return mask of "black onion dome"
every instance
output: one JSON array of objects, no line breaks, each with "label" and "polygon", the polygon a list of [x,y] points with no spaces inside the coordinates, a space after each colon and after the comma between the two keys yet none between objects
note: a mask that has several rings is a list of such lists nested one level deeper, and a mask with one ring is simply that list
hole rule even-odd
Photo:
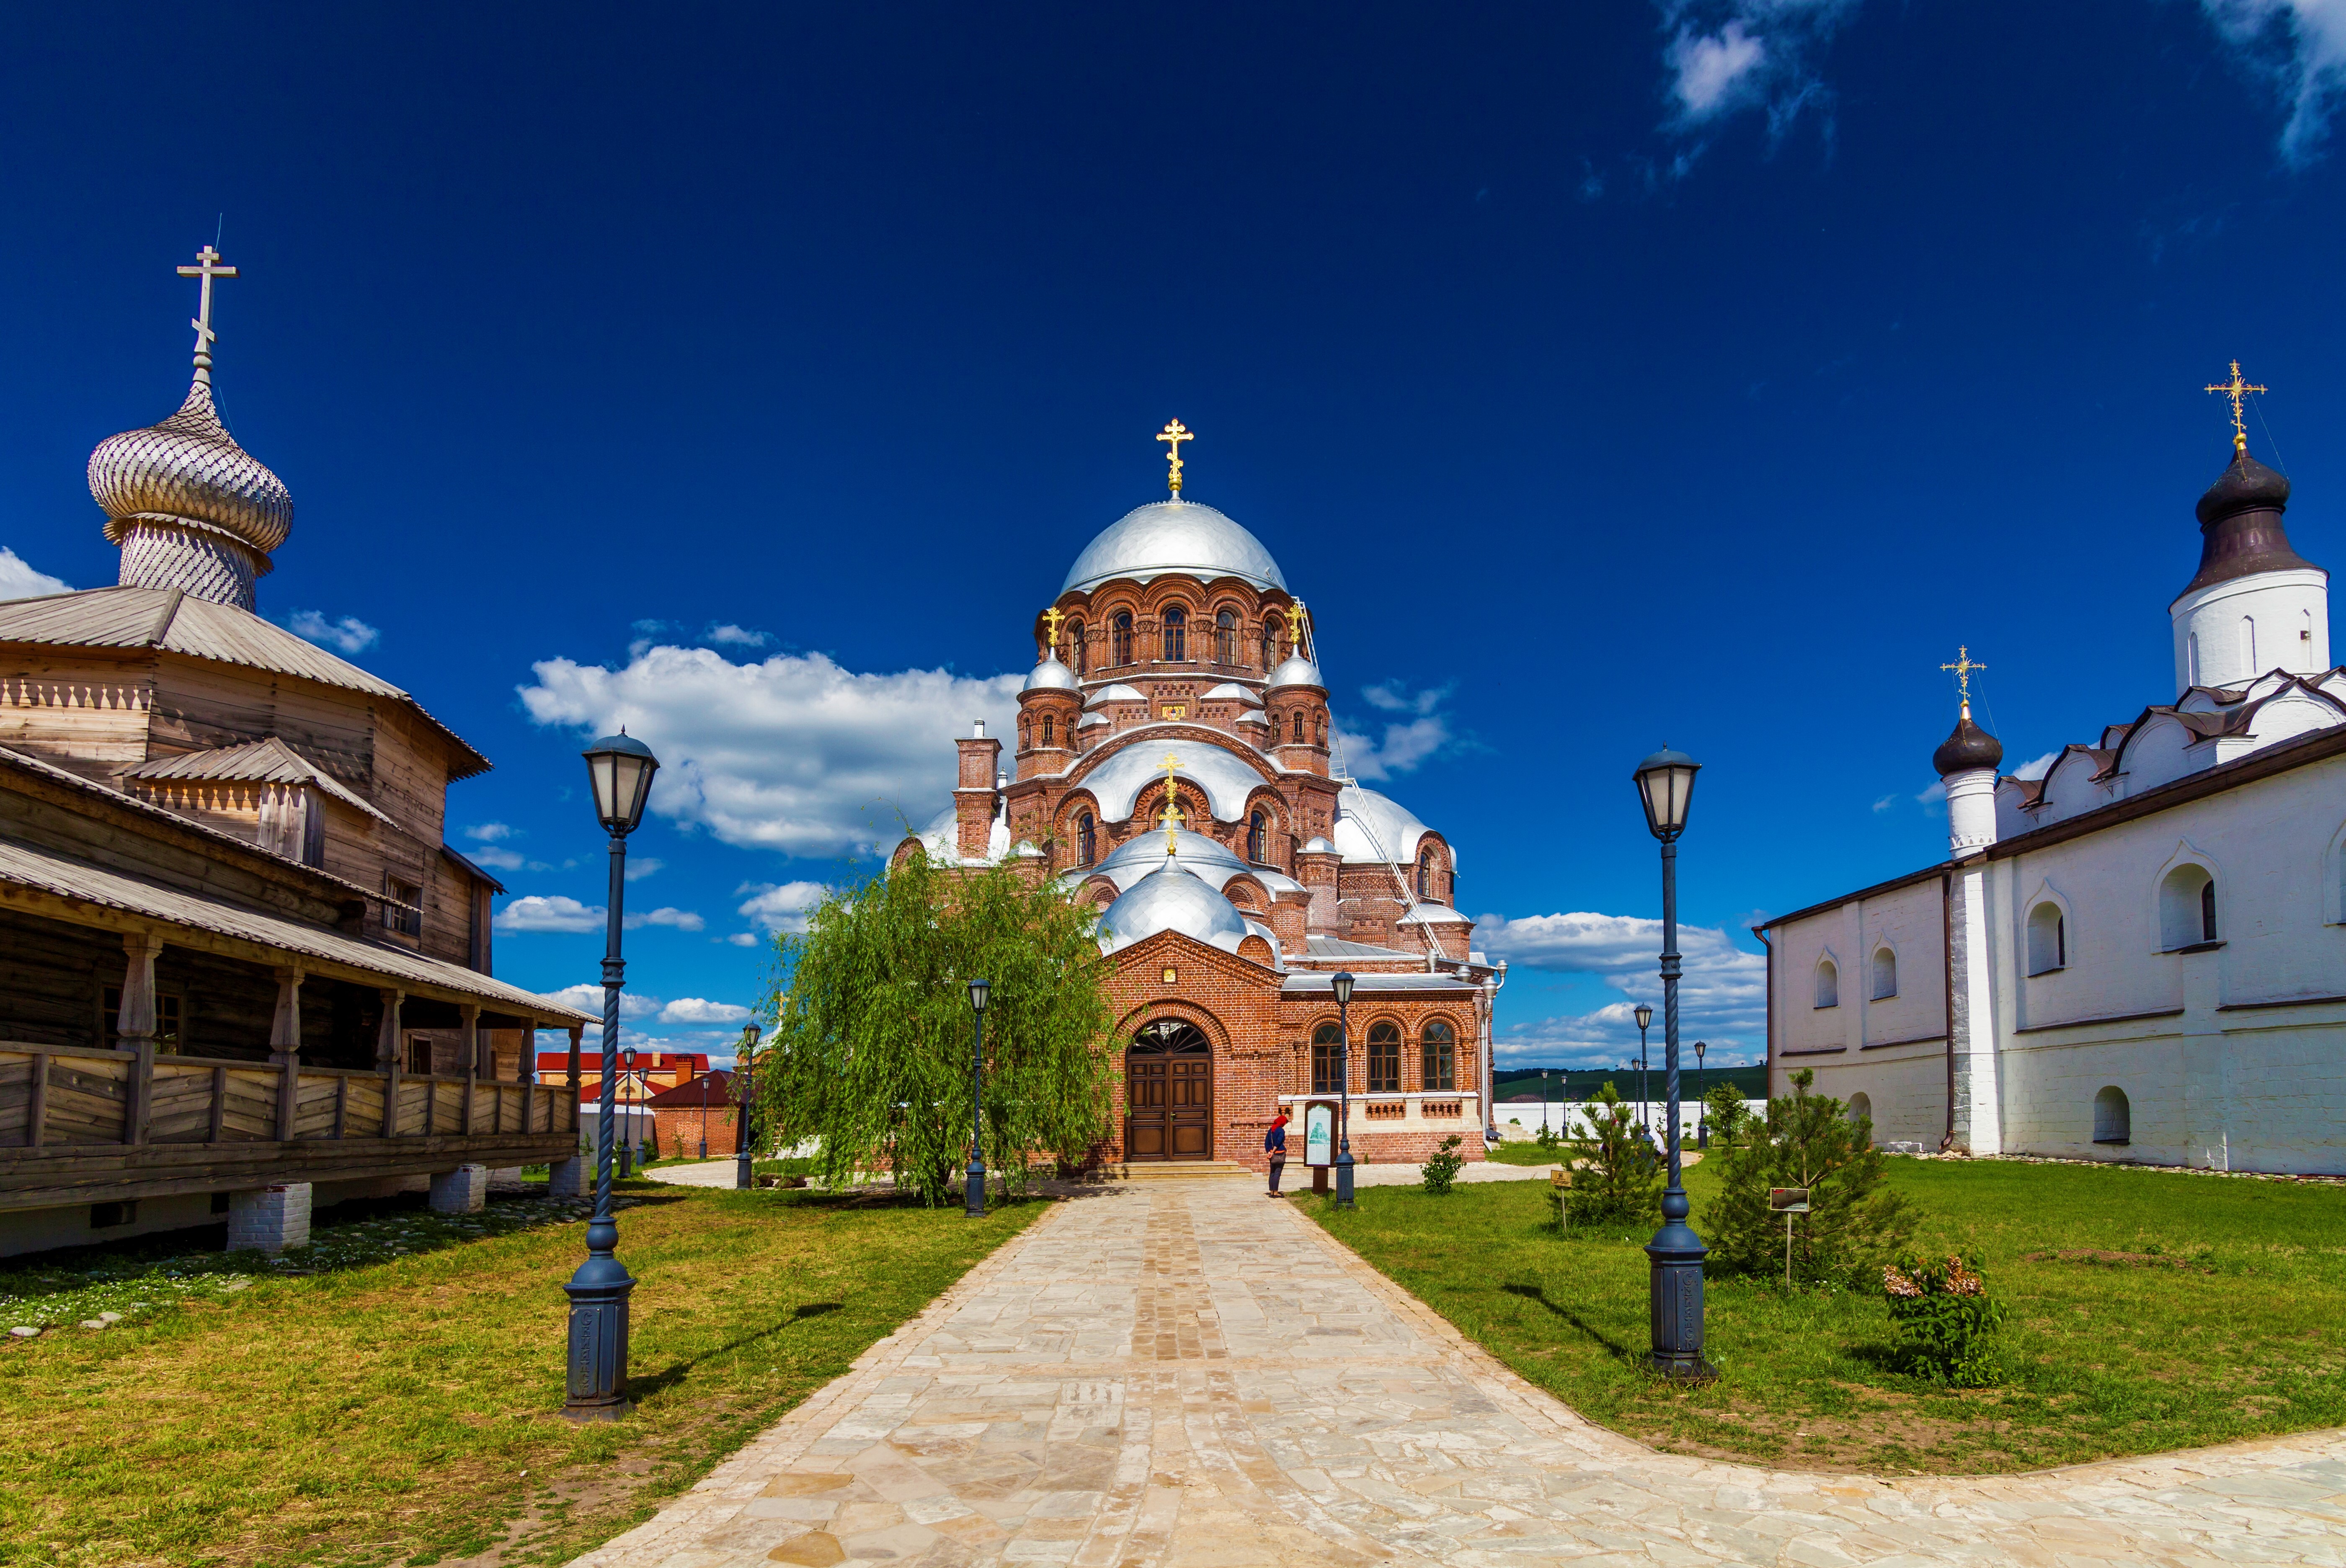
[{"label": "black onion dome", "polygon": [[1933,766],[1942,778],[1981,769],[1997,769],[2004,756],[2000,742],[1972,721],[1967,709],[1945,742],[1942,743],[1933,753]]},{"label": "black onion dome", "polygon": [[2290,480],[2249,455],[2243,447],[2218,480],[2201,497],[2195,511],[2203,533],[2203,554],[2197,574],[2178,596],[2178,599],[2216,584],[2264,572],[2318,568],[2293,551],[2282,518],[2290,494]]}]

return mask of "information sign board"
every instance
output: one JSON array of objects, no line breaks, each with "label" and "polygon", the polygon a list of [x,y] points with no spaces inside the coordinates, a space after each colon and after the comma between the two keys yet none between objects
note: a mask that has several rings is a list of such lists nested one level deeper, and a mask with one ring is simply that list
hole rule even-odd
[{"label": "information sign board", "polygon": [[1305,1107],[1303,1121],[1304,1160],[1307,1166],[1331,1166],[1334,1162],[1335,1125],[1336,1106],[1327,1102],[1311,1102]]},{"label": "information sign board", "polygon": [[1790,1214],[1810,1212],[1810,1190],[1805,1188],[1770,1188],[1769,1202],[1771,1211]]}]

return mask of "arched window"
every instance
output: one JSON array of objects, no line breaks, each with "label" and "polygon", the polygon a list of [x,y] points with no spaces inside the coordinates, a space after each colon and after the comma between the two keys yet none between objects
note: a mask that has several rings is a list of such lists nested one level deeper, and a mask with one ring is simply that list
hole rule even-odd
[{"label": "arched window", "polygon": [[1317,1026],[1312,1036],[1312,1094],[1337,1094],[1342,1092],[1342,1033],[1337,1022],[1327,1022]]},{"label": "arched window", "polygon": [[1846,1118],[1851,1122],[1871,1124],[1873,1115],[1870,1096],[1863,1091],[1851,1095],[1846,1109]]},{"label": "arched window", "polygon": [[1304,741],[1304,716],[1300,710],[1297,710],[1292,716],[1291,729],[1291,738],[1293,743],[1300,744]]},{"label": "arched window", "polygon": [[1224,666],[1235,665],[1238,660],[1238,618],[1234,611],[1225,606],[1217,613],[1214,661]]},{"label": "arched window", "polygon": [[1315,723],[1316,744],[1325,745],[1327,737],[1327,721],[1325,713],[1316,715]]},{"label": "arched window", "polygon": [[2161,947],[2170,952],[2217,940],[2216,889],[2212,877],[2203,867],[2188,863],[2175,867],[2162,881],[2160,891]]},{"label": "arched window", "polygon": [[2253,617],[2243,616],[2239,625],[2239,645],[2247,676],[2252,677],[2259,670],[2256,628]]},{"label": "arched window", "polygon": [[1837,968],[1831,959],[1821,960],[1815,971],[1815,996],[1814,1006],[1820,1009],[1838,1006],[1838,982]]},{"label": "arched window", "polygon": [[1247,857],[1250,861],[1260,864],[1269,863],[1269,823],[1266,812],[1257,809],[1250,815],[1249,823]]},{"label": "arched window", "polygon": [[1028,722],[1022,719],[1019,726],[1019,748],[1023,750],[1028,748],[1031,744],[1031,728]]},{"label": "arched window", "polygon": [[1421,851],[1417,866],[1416,896],[1422,900],[1436,898],[1436,865],[1433,851],[1428,849]]},{"label": "arched window", "polygon": [[1399,1092],[1401,1088],[1401,1055],[1402,1035],[1398,1025],[1390,1022],[1381,1022],[1372,1025],[1368,1033],[1368,1092]]},{"label": "arched window", "polygon": [[2199,642],[2197,631],[2188,634],[2187,645],[2188,684],[2196,687],[2202,684]]},{"label": "arched window", "polygon": [[1162,616],[1162,658],[1167,662],[1186,662],[1188,658],[1186,648],[1186,610],[1178,606],[1166,607]]},{"label": "arched window", "polygon": [[1043,748],[1052,748],[1056,745],[1055,731],[1055,718],[1047,714],[1041,718],[1040,743]]},{"label": "arched window", "polygon": [[1425,1023],[1421,1037],[1422,1088],[1427,1092],[1439,1093],[1454,1091],[1456,1083],[1455,1037],[1452,1027],[1446,1021],[1435,1020]]},{"label": "arched window", "polygon": [[1275,633],[1267,620],[1260,629],[1260,667],[1267,675],[1271,669],[1275,662],[1276,645]]},{"label": "arched window", "polygon": [[1898,994],[1897,966],[1895,952],[1886,945],[1876,950],[1872,959],[1872,965],[1871,998],[1874,1000],[1892,998]]},{"label": "arched window", "polygon": [[1116,613],[1111,624],[1110,662],[1112,667],[1128,666],[1134,662],[1134,637],[1133,616],[1129,611]]},{"label": "arched window", "polygon": [[2039,903],[2031,910],[2027,922],[2027,972],[2031,976],[2052,972],[2066,968],[2066,920],[2059,907],[2048,900]]},{"label": "arched window", "polygon": [[2115,1086],[2104,1086],[2096,1095],[2094,1105],[2094,1143],[2123,1145],[2130,1143],[2130,1104],[2124,1091]]},{"label": "arched window", "polygon": [[1086,673],[1087,667],[1085,627],[1081,622],[1073,623],[1070,630],[1073,673],[1080,677]]},{"label": "arched window", "polygon": [[1076,838],[1077,865],[1086,866],[1094,864],[1096,854],[1096,836],[1095,820],[1086,812],[1079,815],[1076,823]]}]

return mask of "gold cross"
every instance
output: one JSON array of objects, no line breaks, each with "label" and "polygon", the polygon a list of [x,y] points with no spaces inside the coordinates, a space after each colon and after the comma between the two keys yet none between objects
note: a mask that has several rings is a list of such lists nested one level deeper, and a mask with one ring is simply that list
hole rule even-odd
[{"label": "gold cross", "polygon": [[2235,431],[2235,446],[2237,454],[2245,455],[2247,446],[2243,419],[2244,402],[2247,395],[2252,393],[2263,393],[2269,390],[2266,386],[2245,383],[2238,362],[2235,359],[2230,364],[2230,378],[2228,382],[2206,386],[2204,391],[2209,393],[2223,393],[2229,397]]},{"label": "gold cross", "polygon": [[1157,435],[1156,439],[1168,443],[1170,466],[1168,483],[1171,493],[1177,499],[1182,487],[1183,461],[1179,455],[1179,443],[1195,440],[1195,436],[1177,418],[1169,421],[1165,429]]},{"label": "gold cross", "polygon": [[1043,617],[1046,624],[1050,651],[1054,657],[1057,653],[1060,624],[1067,618],[1054,606],[1046,609]]},{"label": "gold cross", "polygon": [[1967,647],[1959,645],[1958,662],[1941,665],[1942,669],[1958,674],[1964,714],[1968,718],[1968,677],[1974,670],[1984,670],[1987,667],[1981,663],[1969,660]]},{"label": "gold cross", "polygon": [[212,301],[212,283],[215,278],[233,278],[239,275],[235,267],[220,265],[220,254],[209,243],[199,250],[196,265],[178,267],[178,276],[201,278],[199,315],[189,322],[197,331],[194,362],[198,379],[209,384],[211,361],[209,347],[216,335],[209,325]]},{"label": "gold cross", "polygon": [[1177,851],[1177,835],[1179,825],[1186,821],[1186,815],[1179,810],[1175,788],[1175,772],[1181,765],[1178,755],[1169,752],[1160,766],[1167,775],[1165,805],[1159,819],[1166,828],[1168,854],[1172,857]]},{"label": "gold cross", "polygon": [[1293,601],[1288,614],[1288,619],[1293,656],[1308,658],[1311,657],[1308,646],[1309,620],[1304,602],[1299,598]]}]

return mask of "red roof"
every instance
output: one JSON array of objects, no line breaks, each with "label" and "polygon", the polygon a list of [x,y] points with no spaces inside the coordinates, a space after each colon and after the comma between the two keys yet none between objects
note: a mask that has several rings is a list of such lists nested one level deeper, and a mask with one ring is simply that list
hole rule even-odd
[{"label": "red roof", "polygon": [[657,1108],[690,1108],[701,1105],[706,1093],[706,1104],[713,1107],[729,1104],[731,1074],[721,1070],[705,1074],[686,1084],[668,1088],[639,1103],[643,1105]]},{"label": "red roof", "polygon": [[[709,1072],[709,1057],[706,1053],[671,1053],[638,1051],[635,1071],[671,1074],[678,1064],[687,1065],[696,1075]],[[550,1074],[558,1076],[567,1073],[568,1052],[542,1052],[537,1053],[537,1073],[542,1080]],[[599,1074],[601,1070],[601,1051],[582,1044],[579,1058],[582,1074]],[[622,1058],[621,1071],[627,1071]]]}]

